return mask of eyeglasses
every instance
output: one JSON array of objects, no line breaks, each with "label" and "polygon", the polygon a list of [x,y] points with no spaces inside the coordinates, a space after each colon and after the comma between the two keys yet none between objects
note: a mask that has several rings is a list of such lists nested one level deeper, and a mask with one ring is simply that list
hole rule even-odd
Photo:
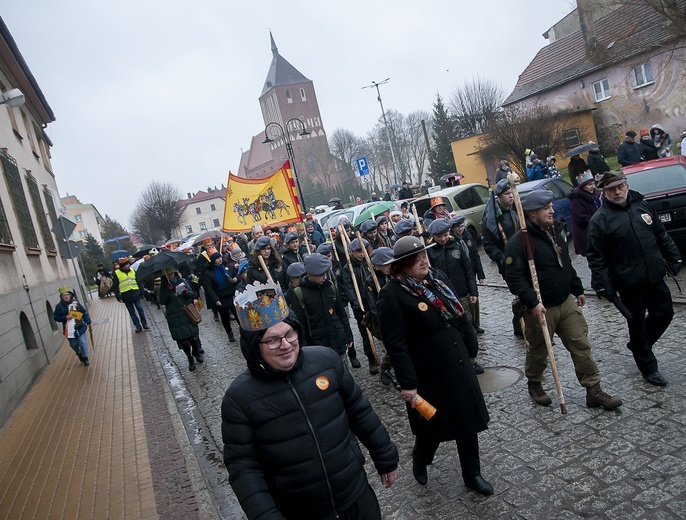
[{"label": "eyeglasses", "polygon": [[298,333],[294,329],[290,329],[285,335],[278,337],[269,339],[265,341],[259,342],[266,345],[270,350],[274,350],[278,349],[281,345],[284,338],[290,345],[296,342],[298,338]]}]

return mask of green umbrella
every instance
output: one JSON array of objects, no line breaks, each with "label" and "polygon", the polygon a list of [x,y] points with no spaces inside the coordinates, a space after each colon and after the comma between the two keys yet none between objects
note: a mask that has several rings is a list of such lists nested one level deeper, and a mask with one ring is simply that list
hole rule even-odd
[{"label": "green umbrella", "polygon": [[380,201],[361,212],[355,220],[353,225],[356,226],[367,220],[376,218],[378,216],[386,212],[396,204],[396,201]]}]

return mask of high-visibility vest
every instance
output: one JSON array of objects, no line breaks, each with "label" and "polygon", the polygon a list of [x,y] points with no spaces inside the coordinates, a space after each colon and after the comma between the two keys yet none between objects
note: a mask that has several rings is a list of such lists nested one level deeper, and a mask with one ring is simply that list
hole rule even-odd
[{"label": "high-visibility vest", "polygon": [[136,281],[136,275],[133,270],[129,270],[128,273],[124,273],[121,269],[115,270],[115,272],[119,281],[119,292],[122,293],[127,292],[133,290],[138,290],[139,287]]}]

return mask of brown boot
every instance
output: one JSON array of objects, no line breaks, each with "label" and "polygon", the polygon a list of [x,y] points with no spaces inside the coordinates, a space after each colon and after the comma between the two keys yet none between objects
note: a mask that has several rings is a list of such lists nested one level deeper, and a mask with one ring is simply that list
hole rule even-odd
[{"label": "brown boot", "polygon": [[602,390],[600,383],[599,383],[591,387],[587,388],[586,404],[588,408],[602,407],[607,410],[612,410],[618,408],[623,404],[621,399],[611,396]]},{"label": "brown boot", "polygon": [[541,382],[536,382],[528,381],[528,389],[529,395],[535,400],[536,404],[544,406],[550,405],[552,401],[550,397],[546,394],[542,386]]}]

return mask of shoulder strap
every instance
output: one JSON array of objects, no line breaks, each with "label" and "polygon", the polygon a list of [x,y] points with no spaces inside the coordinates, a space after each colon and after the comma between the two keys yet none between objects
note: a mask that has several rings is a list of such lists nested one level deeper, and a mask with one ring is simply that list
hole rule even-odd
[{"label": "shoulder strap", "polygon": [[310,339],[312,336],[312,330],[309,316],[306,308],[304,304],[304,298],[303,293],[301,287],[295,287],[293,290],[295,295],[299,302],[305,316],[307,324]]}]

